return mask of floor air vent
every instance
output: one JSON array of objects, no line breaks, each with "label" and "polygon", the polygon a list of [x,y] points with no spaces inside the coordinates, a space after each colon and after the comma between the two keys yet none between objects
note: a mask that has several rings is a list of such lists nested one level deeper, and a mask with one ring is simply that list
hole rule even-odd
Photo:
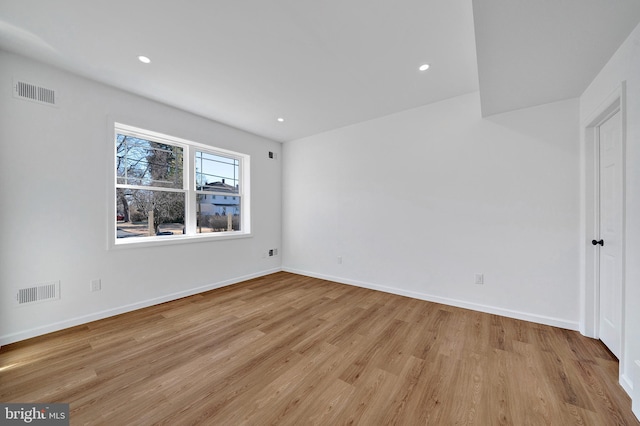
[{"label": "floor air vent", "polygon": [[56,300],[60,298],[60,281],[44,284],[28,288],[19,289],[17,295],[17,303],[20,305],[52,300]]},{"label": "floor air vent", "polygon": [[22,81],[14,81],[14,97],[54,106],[56,105],[56,101],[55,90],[46,88]]}]

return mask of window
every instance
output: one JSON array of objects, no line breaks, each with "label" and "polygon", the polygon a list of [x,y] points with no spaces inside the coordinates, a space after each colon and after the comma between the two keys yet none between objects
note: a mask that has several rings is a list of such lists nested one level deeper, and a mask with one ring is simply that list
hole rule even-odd
[{"label": "window", "polygon": [[167,241],[206,237],[215,238],[249,234],[248,205],[248,168],[249,159],[247,155],[211,147],[177,138],[116,123],[115,128],[115,239],[115,245],[142,242]]},{"label": "window", "polygon": [[[240,231],[241,197],[229,202],[227,194],[239,194],[239,175],[240,163],[239,159],[210,152],[196,151],[195,156],[197,207],[197,222],[196,233],[218,232],[226,230]],[[218,201],[215,195],[222,195],[224,200]],[[213,195],[211,202],[206,196]]]}]

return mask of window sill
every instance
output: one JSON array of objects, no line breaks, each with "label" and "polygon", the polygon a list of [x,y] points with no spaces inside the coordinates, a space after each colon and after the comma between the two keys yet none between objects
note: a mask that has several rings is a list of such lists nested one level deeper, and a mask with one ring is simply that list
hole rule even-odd
[{"label": "window sill", "polygon": [[138,238],[124,238],[118,239],[110,244],[110,249],[123,249],[147,247],[152,247],[170,245],[195,243],[246,238],[252,237],[252,233],[230,232],[221,232],[217,233],[212,233],[192,235],[153,236]]}]

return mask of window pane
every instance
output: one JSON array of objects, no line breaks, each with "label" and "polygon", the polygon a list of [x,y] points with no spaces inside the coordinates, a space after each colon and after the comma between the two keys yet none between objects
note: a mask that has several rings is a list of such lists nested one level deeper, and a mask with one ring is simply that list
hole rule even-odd
[{"label": "window pane", "polygon": [[196,189],[201,191],[218,192],[239,193],[239,160],[231,158],[200,151],[196,151]]},{"label": "window pane", "polygon": [[137,190],[117,188],[116,193],[116,205],[117,213],[116,218],[117,238],[142,237],[161,235],[184,234],[185,205],[185,193],[179,192],[170,192],[154,190]]},{"label": "window pane", "polygon": [[176,146],[155,142],[126,135],[118,134],[116,140],[117,153],[116,158],[117,184],[139,185],[183,189],[183,148]]},{"label": "window pane", "polygon": [[197,233],[204,233],[230,231],[240,231],[240,196],[231,196],[225,197],[217,195],[201,194],[197,194]]}]

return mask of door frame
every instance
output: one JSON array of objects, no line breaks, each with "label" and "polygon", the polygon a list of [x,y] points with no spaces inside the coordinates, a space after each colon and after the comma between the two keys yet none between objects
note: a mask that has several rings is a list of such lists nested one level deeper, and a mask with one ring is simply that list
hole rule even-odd
[{"label": "door frame", "polygon": [[[598,127],[618,111],[621,113],[621,154],[622,191],[621,262],[619,274],[621,281],[621,338],[619,374],[624,371],[625,357],[625,298],[626,288],[625,281],[626,249],[626,220],[625,216],[626,204],[626,96],[626,83],[624,80],[595,110],[581,125],[583,131],[582,154],[583,210],[581,240],[581,256],[582,271],[580,332],[586,336],[599,339],[599,323],[600,319],[599,298],[599,272],[598,251],[591,245],[591,240],[597,237],[600,222],[599,205],[599,148]],[[630,393],[630,386],[620,377],[620,384]]]}]

